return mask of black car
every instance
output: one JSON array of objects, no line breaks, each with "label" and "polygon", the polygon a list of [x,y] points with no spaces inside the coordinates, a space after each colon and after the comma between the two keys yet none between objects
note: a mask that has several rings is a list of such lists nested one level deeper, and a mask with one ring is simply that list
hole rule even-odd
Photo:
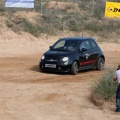
[{"label": "black car", "polygon": [[44,53],[40,61],[39,66],[41,71],[50,71],[61,72],[59,71],[69,72],[72,74],[77,74],[78,72],[78,71],[87,69],[92,68],[96,68],[94,69],[100,70],[104,69],[105,59],[105,57],[102,51],[96,42],[93,38],[89,38],[75,37],[71,37],[67,38],[64,38],[60,39],[51,46],[50,45],[50,49],[46,52]]}]

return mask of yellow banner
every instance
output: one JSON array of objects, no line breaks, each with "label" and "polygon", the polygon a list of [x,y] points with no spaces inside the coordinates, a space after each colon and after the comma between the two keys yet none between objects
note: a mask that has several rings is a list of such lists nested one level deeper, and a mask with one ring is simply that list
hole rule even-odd
[{"label": "yellow banner", "polygon": [[105,17],[113,17],[120,18],[120,3],[116,2],[106,2],[105,15]]}]

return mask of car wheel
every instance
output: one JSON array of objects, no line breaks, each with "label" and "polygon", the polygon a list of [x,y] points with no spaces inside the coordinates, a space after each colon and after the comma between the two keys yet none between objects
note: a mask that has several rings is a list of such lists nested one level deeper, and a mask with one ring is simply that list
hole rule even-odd
[{"label": "car wheel", "polygon": [[79,67],[77,62],[76,61],[74,62],[73,63],[71,67],[71,74],[76,75],[78,73]]},{"label": "car wheel", "polygon": [[103,58],[101,56],[98,60],[97,65],[96,66],[97,70],[103,70],[104,68],[104,64],[105,62]]}]

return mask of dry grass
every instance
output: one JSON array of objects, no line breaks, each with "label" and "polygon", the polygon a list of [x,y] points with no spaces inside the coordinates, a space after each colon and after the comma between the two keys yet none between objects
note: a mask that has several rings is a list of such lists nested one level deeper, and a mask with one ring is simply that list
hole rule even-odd
[{"label": "dry grass", "polygon": [[[82,6],[84,6],[84,8],[88,8],[89,12],[91,12],[91,10],[86,2],[86,1],[81,4],[77,1],[78,2],[69,2],[69,3],[64,1],[64,2],[60,0],[61,1],[45,1],[43,4],[43,15],[40,14],[40,4],[37,0],[35,3],[35,10],[27,10],[25,11],[17,9],[14,10],[12,9],[4,11],[4,13],[8,12],[7,13],[7,15],[5,14],[3,15],[6,16],[6,25],[14,31],[18,33],[22,31],[28,32],[34,36],[39,37],[39,35],[43,33],[47,35],[56,35],[60,33],[60,32],[67,31],[73,32],[80,33],[84,31],[89,32],[91,32],[93,36],[97,36],[101,38],[97,40],[101,42],[105,41],[110,42],[120,43],[120,39],[119,41],[120,35],[120,27],[119,29],[120,24],[120,20],[118,19],[112,19],[102,18],[104,17],[103,10],[100,12],[103,12],[100,14],[94,13],[94,15],[83,9],[81,11]],[[100,9],[101,10],[101,7],[95,7],[95,12],[96,10],[96,8],[98,13]],[[104,5],[104,4],[101,4],[103,9]],[[0,12],[2,13],[3,11],[1,10]]]},{"label": "dry grass", "polygon": [[94,104],[98,106],[102,106],[103,105],[105,101],[109,101],[113,102],[113,98],[115,97],[117,86],[118,83],[114,81],[113,80],[114,73],[115,69],[111,68],[113,69],[109,69],[109,71],[102,76],[102,77],[98,79],[92,87],[92,91],[91,94],[90,99]]}]

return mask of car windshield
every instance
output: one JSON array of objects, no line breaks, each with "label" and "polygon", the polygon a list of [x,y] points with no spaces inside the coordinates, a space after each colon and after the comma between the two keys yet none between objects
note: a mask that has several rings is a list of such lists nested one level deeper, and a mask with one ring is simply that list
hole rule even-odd
[{"label": "car windshield", "polygon": [[72,52],[76,51],[79,44],[78,45],[79,41],[75,40],[61,40],[59,41],[53,45],[53,46],[52,50],[61,51],[65,51]]}]

